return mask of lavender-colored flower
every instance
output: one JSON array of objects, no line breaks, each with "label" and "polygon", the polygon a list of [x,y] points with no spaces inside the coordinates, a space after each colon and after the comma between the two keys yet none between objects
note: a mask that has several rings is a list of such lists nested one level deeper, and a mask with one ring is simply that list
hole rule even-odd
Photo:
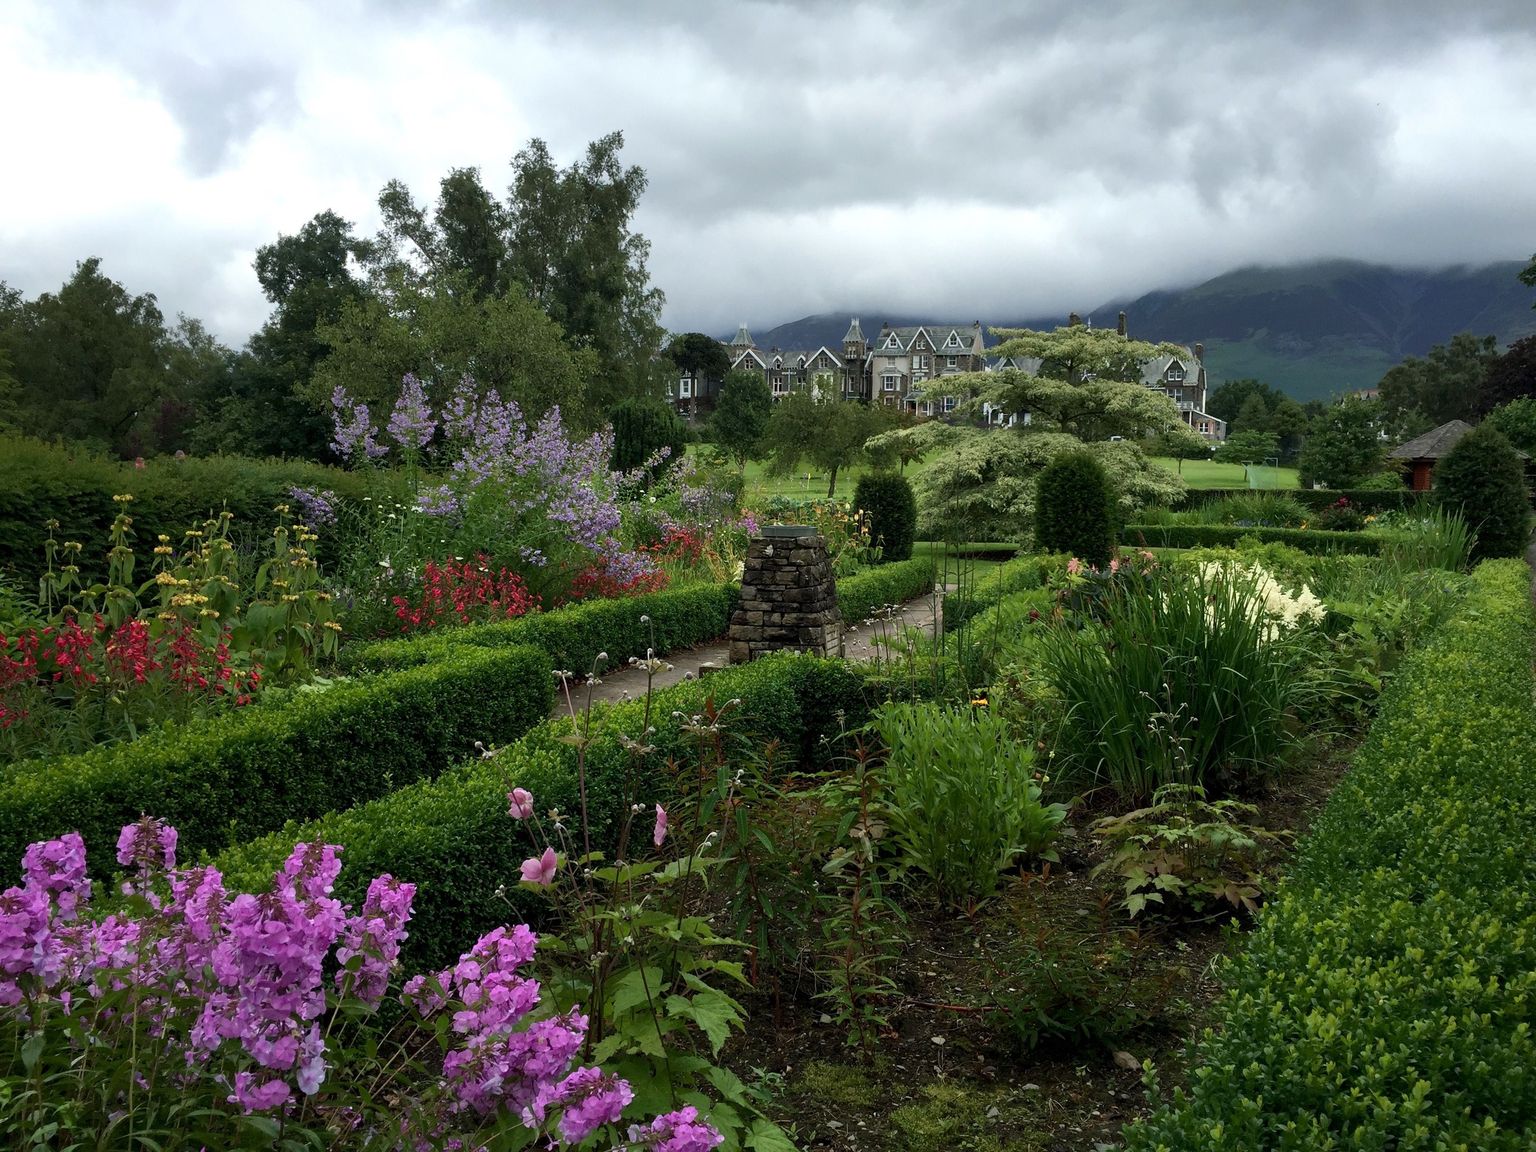
[{"label": "lavender-colored flower", "polygon": [[437,422],[430,409],[423,386],[414,374],[407,373],[402,380],[401,389],[387,426],[391,438],[404,450],[410,451],[422,449],[430,442],[437,430]]},{"label": "lavender-colored flower", "polygon": [[83,840],[78,832],[71,832],[58,839],[30,844],[23,857],[24,885],[29,888],[37,888],[56,903],[59,919],[69,923],[76,918],[79,906],[90,899],[91,885],[86,876],[86,858]]},{"label": "lavender-colored flower", "polygon": [[329,489],[317,492],[297,486],[288,489],[289,497],[299,508],[302,521],[312,527],[335,524],[336,519],[336,506],[338,499],[335,493]]},{"label": "lavender-colored flower", "polygon": [[341,456],[348,459],[364,458],[373,461],[386,454],[387,448],[376,443],[367,404],[352,401],[342,386],[338,384],[331,395],[334,434],[331,447]]}]

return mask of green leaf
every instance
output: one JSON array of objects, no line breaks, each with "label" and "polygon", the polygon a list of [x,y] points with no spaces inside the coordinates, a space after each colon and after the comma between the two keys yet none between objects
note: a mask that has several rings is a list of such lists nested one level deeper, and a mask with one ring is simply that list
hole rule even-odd
[{"label": "green leaf", "polygon": [[46,1042],[46,1037],[43,1032],[39,1031],[29,1035],[22,1045],[20,1054],[24,1069],[29,1075],[34,1072],[40,1058]]},{"label": "green leaf", "polygon": [[630,967],[612,986],[612,991],[608,997],[607,1010],[609,1018],[616,1021],[639,1006],[647,1003],[647,983],[651,998],[659,999],[662,991],[662,971],[659,966]]},{"label": "green leaf", "polygon": [[745,1146],[758,1152],[798,1152],[797,1148],[780,1127],[765,1119],[754,1117],[745,1141]]},{"label": "green leaf", "polygon": [[729,1036],[731,1026],[742,1027],[742,1019],[739,1006],[727,996],[717,992],[700,992],[691,999],[676,995],[668,997],[665,1010],[669,1016],[690,1019],[703,1031],[710,1042],[713,1054],[717,1056]]}]

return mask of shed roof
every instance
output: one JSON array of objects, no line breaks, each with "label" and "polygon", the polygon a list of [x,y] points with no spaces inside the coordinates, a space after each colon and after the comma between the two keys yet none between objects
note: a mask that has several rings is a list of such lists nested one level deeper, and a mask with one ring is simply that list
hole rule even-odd
[{"label": "shed roof", "polygon": [[1471,431],[1471,426],[1460,419],[1455,419],[1427,432],[1390,451],[1389,457],[1399,459],[1438,459],[1446,455],[1462,437]]}]

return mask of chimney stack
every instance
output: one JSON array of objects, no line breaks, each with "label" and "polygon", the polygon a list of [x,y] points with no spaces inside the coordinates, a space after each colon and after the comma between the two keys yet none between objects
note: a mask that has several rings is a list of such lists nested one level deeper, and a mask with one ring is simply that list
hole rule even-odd
[{"label": "chimney stack", "polygon": [[1122,310],[1118,315],[1117,331],[1119,336],[1123,338],[1127,336],[1127,319],[1126,312]]},{"label": "chimney stack", "polygon": [[1194,355],[1197,360],[1203,361],[1203,354],[1204,350],[1203,343],[1197,343],[1194,346]]}]

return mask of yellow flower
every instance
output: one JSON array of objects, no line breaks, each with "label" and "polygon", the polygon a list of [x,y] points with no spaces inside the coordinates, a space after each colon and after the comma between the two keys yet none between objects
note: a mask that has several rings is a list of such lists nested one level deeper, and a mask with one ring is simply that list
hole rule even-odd
[{"label": "yellow flower", "polygon": [[337,622],[332,620],[328,620],[323,623],[324,628],[340,633],[342,630],[342,626]]}]

